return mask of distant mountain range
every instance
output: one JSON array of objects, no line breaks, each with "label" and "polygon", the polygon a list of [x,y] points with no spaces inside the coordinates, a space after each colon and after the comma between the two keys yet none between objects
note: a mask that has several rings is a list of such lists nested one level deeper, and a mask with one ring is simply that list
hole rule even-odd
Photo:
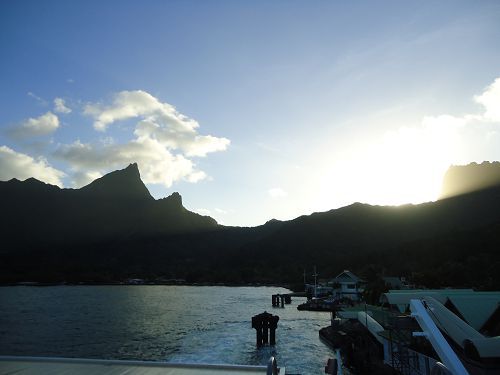
[{"label": "distant mountain range", "polygon": [[109,174],[80,189],[60,189],[33,179],[0,182],[1,225],[2,247],[0,251],[0,282],[36,281],[105,282],[137,278],[156,280],[182,279],[189,282],[262,283],[301,282],[303,270],[316,265],[323,276],[331,276],[346,268],[362,273],[366,279],[376,274],[405,275],[416,282],[429,286],[467,286],[485,289],[500,288],[500,184],[475,177],[480,184],[465,183],[467,194],[454,185],[486,172],[493,175],[500,170],[500,162],[452,168],[445,177],[443,191],[454,196],[434,202],[396,207],[374,206],[358,203],[342,208],[300,217],[290,221],[271,220],[262,226],[248,228],[219,226],[215,220],[186,210],[178,193],[156,201],[142,183],[136,163]]}]

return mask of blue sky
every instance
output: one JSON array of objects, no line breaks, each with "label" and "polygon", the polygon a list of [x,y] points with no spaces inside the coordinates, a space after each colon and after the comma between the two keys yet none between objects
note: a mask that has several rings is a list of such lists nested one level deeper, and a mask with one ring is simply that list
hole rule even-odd
[{"label": "blue sky", "polygon": [[316,211],[324,211],[358,201],[376,204],[415,203],[437,199],[443,173],[449,165],[500,159],[500,3],[496,1],[247,1],[6,1],[0,2],[0,180],[34,177],[66,187],[79,187],[101,175],[137,160],[143,178],[157,199],[179,190],[187,208],[212,216],[227,225],[259,225],[272,218],[289,219]]}]

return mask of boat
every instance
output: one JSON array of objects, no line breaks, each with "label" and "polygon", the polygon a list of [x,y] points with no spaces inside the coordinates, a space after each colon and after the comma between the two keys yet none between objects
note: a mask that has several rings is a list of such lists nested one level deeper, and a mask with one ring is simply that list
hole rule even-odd
[{"label": "boat", "polygon": [[305,310],[306,311],[324,311],[331,312],[339,310],[339,301],[335,299],[331,298],[313,298],[297,306],[297,310],[301,311]]}]

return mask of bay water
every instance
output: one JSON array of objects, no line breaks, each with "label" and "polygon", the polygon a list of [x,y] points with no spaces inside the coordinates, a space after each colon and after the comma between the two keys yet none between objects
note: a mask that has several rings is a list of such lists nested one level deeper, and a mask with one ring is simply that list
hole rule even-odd
[{"label": "bay water", "polygon": [[[271,356],[275,356],[280,366],[285,366],[288,373],[303,374],[323,374],[327,359],[334,357],[334,352],[321,342],[318,335],[319,329],[329,325],[330,313],[299,311],[295,308],[305,298],[293,298],[292,304],[282,308],[272,308],[271,295],[290,291],[276,287],[168,286],[158,285],[135,285],[131,286],[53,286],[49,287],[19,286],[0,288],[0,355],[50,356],[55,357],[142,360],[158,360],[176,362],[260,365],[265,365]],[[265,311],[278,315],[279,319],[275,347],[255,348],[256,332],[251,327],[251,317]]]}]

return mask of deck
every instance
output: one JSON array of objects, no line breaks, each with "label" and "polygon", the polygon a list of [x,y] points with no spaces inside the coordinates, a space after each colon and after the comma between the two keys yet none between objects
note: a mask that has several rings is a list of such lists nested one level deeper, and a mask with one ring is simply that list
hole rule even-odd
[{"label": "deck", "polygon": [[[191,364],[145,361],[108,360],[86,359],[49,358],[41,357],[20,357],[0,356],[0,375],[14,374],[25,375],[52,374],[54,375],[73,374],[127,375],[135,374],[144,375],[203,375],[236,374],[249,375],[268,374],[268,366],[226,365],[202,364]],[[281,368],[277,373],[281,375],[285,375],[285,369]]]}]

